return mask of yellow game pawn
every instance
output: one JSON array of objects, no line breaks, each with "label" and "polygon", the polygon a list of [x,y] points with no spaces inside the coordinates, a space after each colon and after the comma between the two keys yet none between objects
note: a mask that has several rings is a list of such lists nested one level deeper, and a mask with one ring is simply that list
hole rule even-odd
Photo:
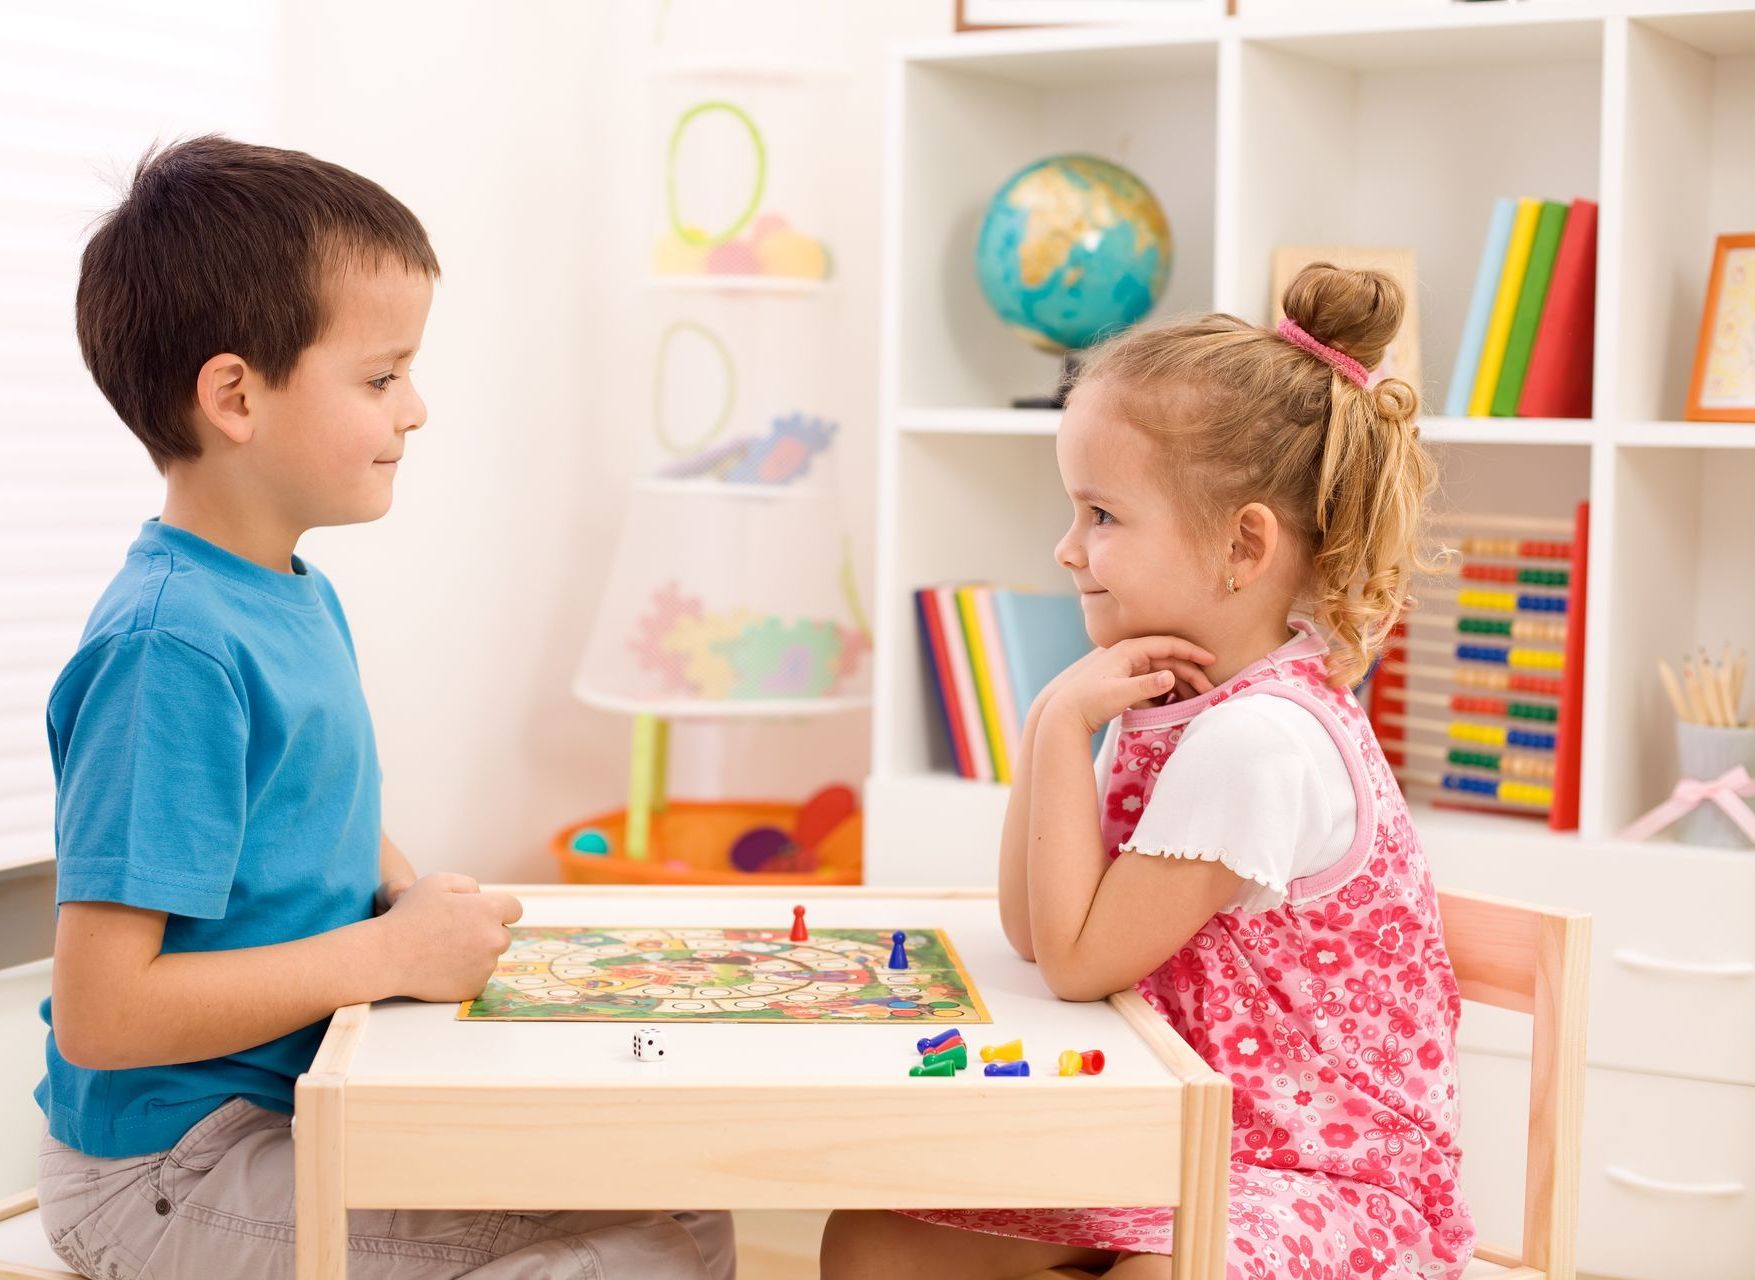
[{"label": "yellow game pawn", "polygon": [[1066,1050],[1060,1054],[1058,1062],[1060,1075],[1064,1077],[1084,1074],[1097,1075],[1103,1071],[1105,1064],[1105,1056],[1102,1050]]},{"label": "yellow game pawn", "polygon": [[1025,1056],[1021,1039],[1011,1041],[1004,1044],[983,1046],[981,1050],[981,1058],[985,1063],[1019,1061]]}]

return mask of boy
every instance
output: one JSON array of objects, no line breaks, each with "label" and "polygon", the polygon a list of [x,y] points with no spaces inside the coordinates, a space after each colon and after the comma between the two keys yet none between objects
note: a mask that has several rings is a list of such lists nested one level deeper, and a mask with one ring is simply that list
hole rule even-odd
[{"label": "boy", "polygon": [[[293,1274],[292,1097],[335,1007],[399,995],[447,1002],[479,994],[522,908],[462,875],[416,875],[380,827],[380,769],[348,628],[334,589],[293,551],[307,528],[375,520],[388,512],[397,463],[427,411],[408,378],[440,268],[419,220],[377,184],[307,155],[208,136],[150,153],[84,252],[76,302],[78,338],[91,375],[167,479],[163,516],[146,522],[50,695],[47,721],[57,781],[58,918],[45,1078],[36,1092],[49,1123],[40,1158],[41,1216],[56,1251],[77,1270],[107,1277],[279,1277]],[[730,1276],[730,1223],[724,1214],[356,1211],[350,1215],[349,1268],[354,1279]]]}]

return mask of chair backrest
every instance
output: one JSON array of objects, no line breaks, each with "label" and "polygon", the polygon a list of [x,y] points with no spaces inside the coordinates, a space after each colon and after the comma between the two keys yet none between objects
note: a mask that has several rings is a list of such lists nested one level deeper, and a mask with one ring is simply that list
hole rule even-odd
[{"label": "chair backrest", "polygon": [[1446,946],[1464,999],[1530,1014],[1533,1018],[1522,1258],[1504,1259],[1482,1250],[1480,1256],[1519,1263],[1552,1280],[1571,1280],[1574,1275],[1584,1092],[1590,917],[1582,913],[1546,909],[1487,896],[1447,891],[1439,894]]},{"label": "chair backrest", "polygon": [[0,1198],[0,1280],[84,1280],[79,1275],[67,1269],[53,1252],[44,1233],[37,1210],[37,1197],[34,1189]]}]

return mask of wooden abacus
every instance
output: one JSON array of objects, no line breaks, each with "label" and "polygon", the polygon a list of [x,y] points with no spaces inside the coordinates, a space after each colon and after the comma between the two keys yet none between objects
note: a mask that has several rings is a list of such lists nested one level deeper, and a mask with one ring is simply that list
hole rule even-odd
[{"label": "wooden abacus", "polygon": [[1459,514],[1435,518],[1433,531],[1453,535],[1445,565],[1416,586],[1417,605],[1394,630],[1366,693],[1367,712],[1404,790],[1430,794],[1439,805],[1546,818],[1553,830],[1577,829],[1587,563],[1588,503],[1580,503],[1572,520]]}]

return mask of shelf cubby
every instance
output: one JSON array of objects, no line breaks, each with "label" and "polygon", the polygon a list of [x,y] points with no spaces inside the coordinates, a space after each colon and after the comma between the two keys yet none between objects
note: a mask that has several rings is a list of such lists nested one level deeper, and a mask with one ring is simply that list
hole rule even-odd
[{"label": "shelf cubby", "polygon": [[[1008,585],[1063,591],[1067,575],[1054,561],[1053,548],[1071,520],[1071,508],[1058,479],[1052,436],[1026,435],[996,437],[924,434],[905,437],[897,454],[898,481],[912,496],[907,519],[896,528],[893,543],[894,569],[879,613],[882,619],[877,682],[904,712],[886,721],[893,727],[877,751],[885,771],[907,775],[951,769],[918,633],[913,592],[918,587],[943,582],[990,581]],[[974,473],[984,478],[978,486],[967,482]]]},{"label": "shelf cubby", "polygon": [[966,56],[956,51],[904,61],[900,70],[900,169],[892,171],[892,200],[898,201],[894,266],[902,275],[896,349],[898,405],[910,409],[992,408],[1009,404],[1014,397],[1052,392],[1059,378],[1059,359],[1034,349],[1005,326],[983,297],[973,268],[979,230],[990,200],[1015,172],[1054,153],[1085,152],[1119,163],[1139,175],[1163,205],[1172,230],[1173,262],[1158,313],[1211,309],[1213,294],[1217,47],[1211,40],[1160,39],[1115,50],[1070,51],[1060,57]]},{"label": "shelf cubby", "polygon": [[1590,738],[1602,744],[1604,832],[1616,832],[1668,794],[1677,774],[1672,711],[1657,679],[1656,662],[1666,658],[1677,672],[1690,647],[1707,643],[1715,660],[1724,641],[1743,648],[1755,633],[1755,592],[1749,589],[1749,550],[1755,544],[1755,451],[1655,447],[1618,451],[1614,464],[1611,527],[1605,531],[1613,547],[1608,577],[1607,652],[1601,658],[1608,690]]},{"label": "shelf cubby", "polygon": [[1476,28],[1447,26],[1388,31],[1245,37],[1237,51],[1235,185],[1222,200],[1222,217],[1231,229],[1218,290],[1220,308],[1264,324],[1272,312],[1271,254],[1280,245],[1409,248],[1418,277],[1423,402],[1441,405],[1450,376],[1493,203],[1500,196],[1597,197],[1602,108],[1602,24],[1575,20]]},{"label": "shelf cubby", "polygon": [[1755,119],[1755,13],[1710,12],[1639,18],[1626,23],[1624,71],[1625,145],[1616,187],[1620,202],[1619,262],[1612,276],[1618,287],[1598,313],[1614,325],[1613,394],[1620,417],[1678,421],[1684,415],[1715,241],[1718,234],[1755,231],[1755,162],[1751,161],[1749,122]]}]

